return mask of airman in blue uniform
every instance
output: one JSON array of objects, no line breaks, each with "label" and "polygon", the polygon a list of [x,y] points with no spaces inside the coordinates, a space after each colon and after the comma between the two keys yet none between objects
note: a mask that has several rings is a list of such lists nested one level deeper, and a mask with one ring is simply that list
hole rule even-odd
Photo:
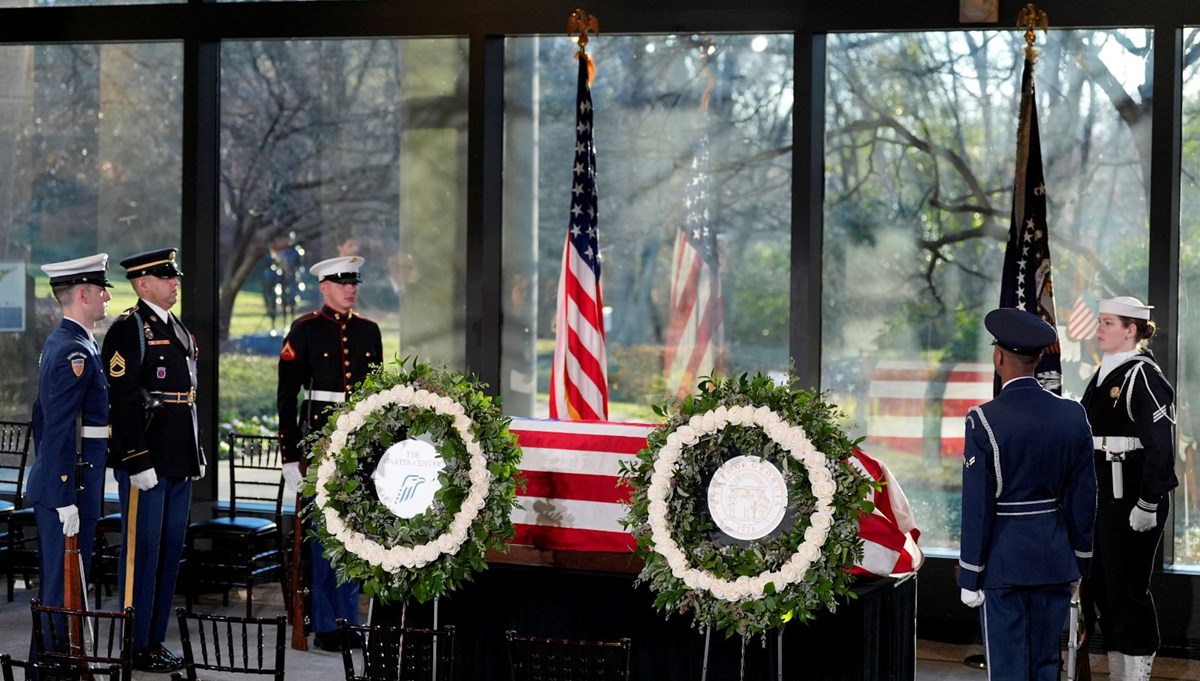
[{"label": "airman in blue uniform", "polygon": [[195,402],[197,349],[193,336],[170,310],[177,302],[180,272],[176,262],[177,250],[170,248],[137,254],[120,261],[140,300],[119,316],[106,335],[102,353],[110,384],[110,400],[113,429],[108,460],[118,484],[124,533],[119,582],[125,605],[135,608],[133,667],[142,671],[165,672],[181,668],[182,660],[162,645],[173,617],[172,602],[189,518],[192,481],[204,475],[205,461],[199,443]]},{"label": "airman in blue uniform", "polygon": [[1060,664],[1059,638],[1067,619],[1074,583],[1089,571],[1097,496],[1090,425],[1080,404],[1044,390],[1033,375],[1042,351],[1057,340],[1054,329],[1035,314],[1015,309],[997,309],[987,314],[984,325],[994,338],[993,364],[1003,384],[999,394],[992,400],[968,411],[964,453],[960,560],[957,580],[964,604],[980,608],[990,680],[1058,680]]},{"label": "airman in blue uniform", "polygon": [[61,306],[63,319],[44,344],[39,367],[39,390],[32,417],[36,456],[29,472],[27,496],[35,510],[38,533],[40,573],[38,597],[44,605],[62,607],[64,603],[64,566],[65,536],[77,536],[85,575],[89,572],[96,524],[101,507],[109,418],[107,382],[92,327],[106,316],[110,285],[106,277],[107,254],[102,253],[80,259],[43,265],[55,297]]}]

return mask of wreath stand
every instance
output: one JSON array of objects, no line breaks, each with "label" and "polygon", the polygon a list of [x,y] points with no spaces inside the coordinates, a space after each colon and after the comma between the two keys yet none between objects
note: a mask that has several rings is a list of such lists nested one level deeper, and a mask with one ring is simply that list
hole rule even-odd
[{"label": "wreath stand", "polygon": [[[769,665],[768,678],[773,678],[777,681],[783,681],[783,649],[782,642],[783,632],[782,628],[777,630],[775,638],[776,648],[774,660],[774,669],[772,674]],[[701,671],[701,681],[707,681],[707,676],[712,627],[708,624],[705,628],[705,640]],[[740,681],[744,681],[745,675],[745,650],[747,637],[742,637],[741,644],[741,660],[739,676]]]},{"label": "wreath stand", "polygon": [[[436,634],[432,639],[431,662],[431,681],[438,681],[438,638]],[[435,632],[439,631],[439,597],[435,596],[432,601],[432,630]],[[375,626],[374,615],[377,598],[371,598],[369,601],[367,619],[368,623]],[[398,626],[404,627],[405,623],[409,598],[405,598],[404,603],[400,605],[400,621]]]}]

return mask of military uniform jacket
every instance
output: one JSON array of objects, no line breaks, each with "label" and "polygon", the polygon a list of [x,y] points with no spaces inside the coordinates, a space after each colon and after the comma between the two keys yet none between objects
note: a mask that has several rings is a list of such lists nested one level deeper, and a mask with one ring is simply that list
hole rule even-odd
[{"label": "military uniform jacket", "polygon": [[[94,339],[80,324],[66,318],[48,338],[43,348],[39,369],[39,391],[33,407],[32,424],[37,456],[29,469],[27,497],[30,502],[54,508],[77,504],[83,517],[96,517],[102,490],[106,440],[98,437],[77,438],[77,416],[82,415],[82,426],[104,429],[108,424],[108,386]],[[77,443],[82,446],[83,460],[91,466],[82,470],[83,480],[79,479]]]},{"label": "military uniform jacket", "polygon": [[[278,369],[277,404],[281,453],[285,462],[301,461],[300,441],[308,433],[323,427],[327,418],[326,409],[338,402],[323,399],[307,400],[307,391],[342,394],[343,398],[382,360],[382,341],[379,326],[374,322],[354,312],[340,313],[326,306],[319,310],[302,316],[293,322],[280,354]],[[298,396],[302,390],[305,396],[297,408]]]},{"label": "military uniform jacket", "polygon": [[[1147,510],[1154,511],[1162,497],[1179,484],[1174,469],[1174,436],[1175,424],[1174,391],[1148,350],[1134,356],[1110,372],[1102,383],[1097,386],[1098,373],[1092,377],[1081,400],[1093,429],[1093,436],[1122,436],[1139,438],[1142,447],[1128,452],[1122,466],[1124,497],[1131,504],[1136,501]],[[1101,504],[1113,504],[1112,466],[1103,452],[1096,450],[1095,461]]]},{"label": "military uniform jacket", "polygon": [[1086,575],[1091,558],[1096,504],[1096,479],[1093,466],[1091,432],[1082,406],[1043,389],[1034,377],[1011,380],[995,399],[968,411],[964,455],[959,586],[970,590],[1065,583]]},{"label": "military uniform jacket", "polygon": [[[198,429],[195,404],[196,379],[195,366],[198,357],[194,338],[172,313],[169,318],[178,327],[178,332],[162,320],[145,301],[139,300],[137,305],[123,312],[108,331],[103,346],[103,360],[109,378],[112,437],[109,448],[108,465],[132,475],[154,467],[157,475],[181,478],[199,475],[203,459],[198,444]],[[163,403],[157,408],[147,409],[144,403],[142,388]]]}]

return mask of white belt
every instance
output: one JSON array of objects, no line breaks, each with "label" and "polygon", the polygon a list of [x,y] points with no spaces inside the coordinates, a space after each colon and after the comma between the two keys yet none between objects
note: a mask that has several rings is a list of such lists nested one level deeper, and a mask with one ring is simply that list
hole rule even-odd
[{"label": "white belt", "polygon": [[110,426],[86,426],[82,426],[81,436],[84,438],[95,439],[108,439],[110,436]]},{"label": "white belt", "polygon": [[1122,453],[1141,449],[1143,446],[1139,438],[1135,437],[1117,436],[1093,436],[1094,450],[1117,453]]},{"label": "white belt", "polygon": [[316,401],[334,403],[341,403],[345,401],[345,393],[332,391],[318,390],[311,390],[305,389],[305,398],[312,401]]}]

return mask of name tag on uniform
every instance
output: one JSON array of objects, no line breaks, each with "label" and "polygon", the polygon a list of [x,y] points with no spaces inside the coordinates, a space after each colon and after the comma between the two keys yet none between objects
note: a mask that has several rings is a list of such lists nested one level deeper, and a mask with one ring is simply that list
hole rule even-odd
[{"label": "name tag on uniform", "polygon": [[158,345],[170,345],[170,339],[160,339],[158,340],[153,340],[147,341],[147,345],[153,346]]}]

